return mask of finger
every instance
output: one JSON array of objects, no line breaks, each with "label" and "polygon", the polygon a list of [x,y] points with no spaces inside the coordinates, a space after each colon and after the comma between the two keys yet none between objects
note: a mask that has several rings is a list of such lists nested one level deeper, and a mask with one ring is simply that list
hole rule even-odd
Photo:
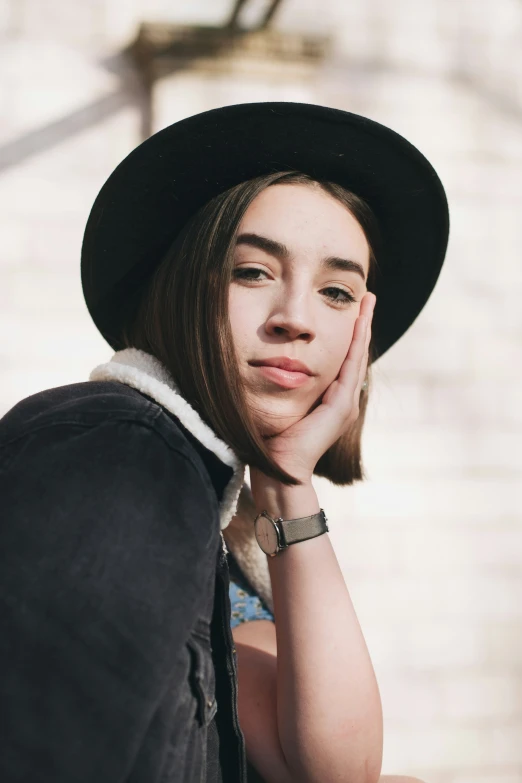
[{"label": "finger", "polygon": [[365,349],[365,354],[361,365],[359,377],[358,384],[356,391],[357,399],[359,396],[366,376],[369,358],[369,343],[370,345],[372,331],[371,327],[371,323],[370,321],[366,330]]},{"label": "finger", "polygon": [[362,362],[364,357],[367,334],[368,320],[366,316],[359,316],[356,321],[351,344],[346,358],[342,366],[339,376],[340,383],[344,386],[347,393],[352,397],[357,387]]},{"label": "finger", "polygon": [[338,380],[344,386],[349,399],[356,394],[359,382],[361,367],[364,361],[368,346],[371,332],[369,327],[376,299],[375,295],[369,292],[361,300],[360,313],[356,321],[353,335],[349,350],[340,372]]},{"label": "finger", "polygon": [[364,315],[372,317],[376,301],[376,296],[371,292],[366,292],[361,300],[361,304],[360,308],[359,315]]},{"label": "finger", "polygon": [[365,380],[367,371],[369,356],[368,348],[371,337],[371,327],[369,324],[367,331],[365,350],[364,357],[360,368],[358,381],[354,396],[354,401],[358,401],[362,390],[362,386]]},{"label": "finger", "polygon": [[[368,292],[362,297],[359,315],[357,321],[362,323],[361,327],[363,331],[362,338],[364,342],[363,354],[361,358],[361,362],[364,358],[364,354],[368,349],[371,336],[371,327],[376,299],[375,294]],[[351,343],[356,342],[355,351],[358,353],[360,349],[360,345],[358,342],[358,338],[362,333],[357,334],[357,323]],[[350,346],[351,351],[352,346]]]}]

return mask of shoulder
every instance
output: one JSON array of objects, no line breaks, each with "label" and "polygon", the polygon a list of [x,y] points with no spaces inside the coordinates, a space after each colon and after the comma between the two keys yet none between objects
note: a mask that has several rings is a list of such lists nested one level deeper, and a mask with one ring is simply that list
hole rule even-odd
[{"label": "shoulder", "polygon": [[122,383],[110,381],[89,381],[44,390],[21,400],[0,419],[0,449],[12,453],[19,447],[27,448],[30,441],[32,448],[37,448],[39,443],[47,447],[74,440],[81,431],[90,433],[90,441],[95,442],[112,441],[116,438],[121,445],[123,441],[148,440],[157,444],[162,442],[165,447],[184,456],[200,471],[203,481],[210,485],[208,477],[196,450],[174,418],[166,416],[161,406],[138,391]]},{"label": "shoulder", "polygon": [[49,390],[22,401],[0,421],[0,492],[3,510],[2,535],[11,535],[15,529],[28,527],[27,534],[47,540],[54,535],[66,536],[69,543],[73,534],[84,536],[83,531],[97,530],[102,542],[104,530],[113,531],[114,535],[142,536],[144,525],[148,525],[147,536],[156,524],[162,531],[161,535],[172,536],[172,525],[178,532],[199,531],[208,538],[211,529],[218,528],[219,509],[212,483],[197,454],[173,422],[162,415],[162,409],[119,383],[86,383]]},{"label": "shoulder", "polygon": [[87,381],[43,390],[19,401],[0,419],[0,443],[42,427],[70,423],[91,425],[110,420],[123,420],[152,421],[157,412],[157,406],[152,405],[142,394],[128,386],[115,382],[97,382]]},{"label": "shoulder", "polygon": [[193,458],[181,432],[157,425],[161,409],[114,383],[86,384],[49,390],[19,403],[19,409],[6,414],[18,417],[19,422],[0,422],[5,448],[0,451],[0,492],[2,511],[0,522],[0,569],[4,583],[36,600],[45,588],[50,593],[45,597],[54,605],[57,594],[81,596],[81,600],[100,601],[108,607],[117,600],[145,602],[150,613],[177,584],[197,585],[214,562],[219,540],[219,513],[217,500],[209,478]]},{"label": "shoulder", "polygon": [[219,505],[211,480],[198,455],[174,421],[163,415],[163,409],[129,387],[116,382],[87,382],[46,390],[21,401],[0,421],[0,492],[2,511],[0,526],[1,548],[7,553],[25,552],[23,559],[28,563],[41,556],[47,559],[54,548],[61,547],[64,562],[86,546],[103,558],[117,562],[119,548],[127,556],[130,549],[147,557],[151,564],[187,547],[192,548],[195,558],[205,555],[219,540]]}]

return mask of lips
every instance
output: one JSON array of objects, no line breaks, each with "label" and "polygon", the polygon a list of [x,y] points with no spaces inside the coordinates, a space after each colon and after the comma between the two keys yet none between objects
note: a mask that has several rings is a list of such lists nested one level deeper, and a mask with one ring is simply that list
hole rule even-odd
[{"label": "lips", "polygon": [[304,372],[296,371],[289,371],[276,367],[263,364],[259,364],[254,368],[268,381],[282,388],[291,389],[295,389],[307,383],[312,377]]},{"label": "lips", "polygon": [[277,368],[289,372],[297,372],[311,376],[315,374],[303,363],[298,360],[292,359],[288,357],[274,357],[269,359],[249,361],[249,364],[253,366],[265,366]]}]

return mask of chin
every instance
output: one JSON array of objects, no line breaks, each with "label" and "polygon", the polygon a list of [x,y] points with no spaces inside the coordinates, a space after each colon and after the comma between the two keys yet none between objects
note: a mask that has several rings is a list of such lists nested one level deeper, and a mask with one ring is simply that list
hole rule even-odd
[{"label": "chin", "polygon": [[287,411],[261,410],[257,408],[254,413],[254,418],[260,434],[264,438],[273,437],[280,434],[305,417],[309,411],[305,410],[294,413]]},{"label": "chin", "polygon": [[283,422],[271,423],[263,420],[259,427],[259,431],[262,437],[266,439],[278,436],[279,435],[291,426],[291,423],[281,423]]}]

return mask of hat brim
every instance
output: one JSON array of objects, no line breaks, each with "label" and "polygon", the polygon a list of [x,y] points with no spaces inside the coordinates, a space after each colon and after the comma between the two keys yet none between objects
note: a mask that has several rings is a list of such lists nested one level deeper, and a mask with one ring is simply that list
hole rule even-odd
[{"label": "hat brim", "polygon": [[87,308],[101,334],[116,351],[123,347],[120,334],[132,292],[143,284],[186,223],[205,203],[236,184],[270,172],[296,170],[344,186],[366,200],[378,220],[381,238],[377,274],[372,290],[378,296],[371,329],[376,356],[382,356],[405,332],[421,312],[437,282],[445,256],[449,232],[448,204],[442,183],[428,160],[402,136],[375,121],[352,113],[318,105],[286,102],[266,102],[227,106],[195,115],[165,128],[144,141],[119,164],[102,187],[89,214],[82,245],[81,264],[82,286]]}]

